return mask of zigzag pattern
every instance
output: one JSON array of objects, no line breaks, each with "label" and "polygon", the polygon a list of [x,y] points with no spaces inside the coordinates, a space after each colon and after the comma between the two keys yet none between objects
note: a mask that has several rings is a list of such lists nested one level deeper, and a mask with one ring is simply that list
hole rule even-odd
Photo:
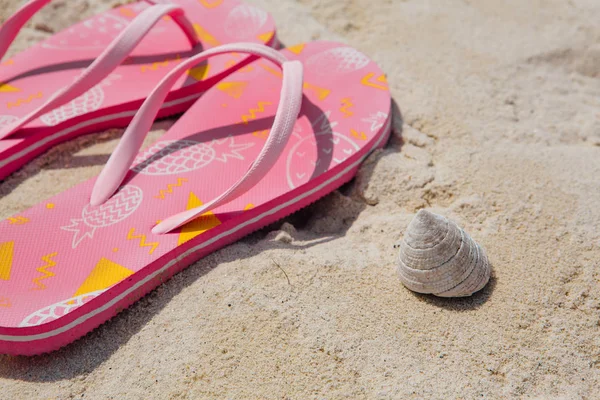
[{"label": "zigzag pattern", "polygon": [[249,114],[245,114],[241,117],[244,124],[248,124],[249,121],[257,118],[257,113],[266,111],[265,110],[265,106],[273,104],[270,102],[265,102],[259,101],[257,106],[259,107],[257,108],[252,108],[249,110]]},{"label": "zigzag pattern", "polygon": [[340,109],[341,112],[347,117],[349,117],[353,115],[354,114],[353,112],[349,110],[349,108],[354,106],[354,104],[352,103],[350,98],[345,98],[341,99],[342,106]]},{"label": "zigzag pattern", "polygon": [[156,248],[160,244],[157,242],[150,242],[146,243],[146,236],[142,234],[136,235],[135,234],[134,236],[135,228],[131,228],[129,232],[128,231],[127,239],[130,240],[136,239],[140,239],[139,247],[151,247],[148,254],[152,254]]},{"label": "zigzag pattern", "polygon": [[9,217],[8,220],[9,220],[9,224],[18,225],[22,225],[28,222],[30,220],[27,218],[22,216],[18,216],[16,217]]},{"label": "zigzag pattern", "polygon": [[31,102],[32,100],[42,98],[44,93],[40,92],[36,93],[38,94],[33,94],[28,97],[24,99],[19,99],[15,102],[8,102],[7,104],[7,108],[11,108],[20,106],[22,104],[26,104]]},{"label": "zigzag pattern", "polygon": [[53,268],[57,263],[53,260],[51,258],[56,256],[58,252],[54,252],[49,254],[42,257],[42,260],[47,263],[35,270],[43,274],[43,275],[36,277],[31,281],[37,286],[31,289],[34,290],[42,290],[46,288],[44,284],[39,281],[55,276],[55,273],[47,270],[47,268]]},{"label": "zigzag pattern", "polygon": [[268,129],[264,129],[266,130],[261,130],[253,132],[253,136],[263,139],[267,140],[270,130]]},{"label": "zigzag pattern", "polygon": [[381,74],[380,76],[376,78],[376,81],[382,83],[380,84],[375,83],[370,79],[373,78],[375,74],[374,72],[370,72],[361,79],[361,84],[372,87],[378,89],[387,91],[388,90],[387,81],[385,74]]},{"label": "zigzag pattern", "polygon": [[189,180],[185,178],[177,178],[177,183],[175,184],[168,184],[166,190],[161,190],[159,191],[159,195],[153,197],[163,199],[165,199],[165,195],[168,194],[172,194],[173,192],[173,188],[176,187],[181,187],[183,182],[187,182]]}]

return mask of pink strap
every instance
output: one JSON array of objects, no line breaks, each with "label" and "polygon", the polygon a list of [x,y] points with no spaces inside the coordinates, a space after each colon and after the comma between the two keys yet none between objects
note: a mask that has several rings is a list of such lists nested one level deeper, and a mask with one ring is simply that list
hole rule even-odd
[{"label": "pink strap", "polygon": [[273,166],[286,145],[291,134],[300,110],[302,101],[303,67],[299,61],[288,61],[281,53],[266,46],[252,43],[240,43],[220,46],[206,51],[191,58],[180,64],[167,75],[157,86],[142,105],[123,135],[119,144],[96,180],[91,197],[90,205],[100,205],[110,198],[122,183],[138,152],[140,147],[171,87],[186,70],[212,56],[230,52],[246,53],[263,57],[283,68],[283,79],[280,100],[271,131],[265,144],[257,158],[243,177],[217,198],[202,206],[179,213],[167,218],[153,228],[152,232],[156,234],[166,233],[177,228],[204,213],[233,200],[254,187],[268,172]]},{"label": "pink strap", "polygon": [[[142,11],[82,73],[71,85],[60,90],[52,95],[43,105],[17,121],[0,129],[0,140],[7,137],[26,124],[47,112],[78,97],[97,84],[126,59],[132,51],[148,32],[163,16],[170,15],[173,19],[182,29],[193,47],[198,43],[193,26],[185,17],[183,9],[179,6],[171,4],[157,4]],[[51,0],[32,0],[19,9],[16,13],[7,20],[0,30],[0,54],[4,53],[20,29],[32,15]],[[158,0],[147,0],[154,2]]]},{"label": "pink strap", "polygon": [[0,31],[0,59],[3,57],[10,46],[21,29],[34,14],[51,1],[52,0],[33,0],[24,3],[17,11],[4,22]]}]

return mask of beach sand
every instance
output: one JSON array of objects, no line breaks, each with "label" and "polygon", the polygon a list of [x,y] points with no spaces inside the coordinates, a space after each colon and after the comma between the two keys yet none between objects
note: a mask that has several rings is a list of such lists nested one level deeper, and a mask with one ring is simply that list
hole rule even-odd
[{"label": "beach sand", "polygon": [[[341,40],[370,56],[386,71],[394,102],[394,132],[387,147],[368,158],[355,180],[306,209],[197,262],[109,322],[62,350],[33,358],[0,356],[0,399],[218,399],[412,399],[536,398],[541,399],[600,399],[600,47],[600,3],[596,0],[344,0],[247,0],[273,13],[281,42],[289,45],[317,39]],[[465,299],[444,299],[412,293],[401,284],[395,272],[395,244],[416,212],[423,207],[453,219],[486,249],[494,269],[491,281],[481,292]],[[62,145],[35,160],[0,184],[0,218],[4,219],[97,174],[123,131],[115,130],[86,136]],[[17,39],[11,54],[75,22],[120,3],[116,1],[53,1]],[[16,7],[17,1],[0,1],[0,12],[4,18]],[[173,122],[168,120],[155,123],[154,140]]]}]

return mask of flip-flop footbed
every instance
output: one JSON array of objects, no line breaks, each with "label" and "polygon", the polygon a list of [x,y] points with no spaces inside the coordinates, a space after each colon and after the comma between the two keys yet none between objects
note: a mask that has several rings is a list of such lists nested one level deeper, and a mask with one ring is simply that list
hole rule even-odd
[{"label": "flip-flop footbed", "polygon": [[251,72],[235,72],[204,93],[164,136],[140,153],[119,191],[103,205],[94,207],[88,204],[95,179],[90,180],[60,194],[0,224],[0,353],[35,354],[56,349],[80,337],[107,320],[192,262],[260,228],[292,213],[332,191],[352,178],[368,153],[384,145],[390,131],[390,97],[384,74],[372,60],[353,48],[335,42],[312,42],[281,50],[288,58],[302,61],[305,66],[304,98],[301,111],[288,144],[275,165],[259,184],[239,198],[204,215],[172,233],[157,236],[150,231],[158,220],[215,198],[244,174],[260,151],[271,126],[279,99],[281,71],[263,58],[250,64]]},{"label": "flip-flop footbed", "polygon": [[[275,30],[273,21],[268,13],[254,6],[235,0],[172,0],[184,8],[186,17],[192,22],[201,42],[193,50],[182,29],[167,17],[157,23],[124,63],[113,71],[100,83],[81,96],[31,122],[14,134],[0,141],[0,180],[30,160],[54,145],[82,134],[109,128],[126,126],[148,94],[160,80],[182,60],[202,50],[226,43],[244,41],[275,45]],[[55,92],[69,85],[108,45],[127,25],[133,18],[150,5],[144,1],[113,9],[76,24],[65,30],[0,63],[0,127],[7,125],[37,108]],[[190,70],[173,88],[159,115],[161,117],[183,112],[197,99],[199,93],[236,68],[240,68],[249,57],[233,54],[213,58],[206,63]]]}]

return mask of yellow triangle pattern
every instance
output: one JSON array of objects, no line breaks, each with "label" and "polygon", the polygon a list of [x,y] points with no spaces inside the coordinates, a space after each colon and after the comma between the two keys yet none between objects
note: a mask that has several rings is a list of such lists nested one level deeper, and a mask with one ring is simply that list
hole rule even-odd
[{"label": "yellow triangle pattern", "polygon": [[248,83],[246,82],[222,82],[216,85],[218,90],[220,90],[224,92],[232,98],[237,99],[241,97]]},{"label": "yellow triangle pattern", "polygon": [[187,71],[188,75],[200,82],[202,80],[208,75],[210,69],[210,65],[209,64],[205,64],[197,67],[191,68],[191,69]]},{"label": "yellow triangle pattern", "polygon": [[298,55],[303,51],[306,45],[305,43],[304,43],[293,46],[286,48],[291,52]]},{"label": "yellow triangle pattern", "polygon": [[0,92],[19,92],[20,90],[20,89],[11,85],[4,83],[0,82]]},{"label": "yellow triangle pattern", "polygon": [[194,22],[193,26],[196,33],[199,39],[203,42],[213,47],[218,46],[221,44],[217,39],[204,28],[200,25]]},{"label": "yellow triangle pattern", "polygon": [[257,36],[259,40],[260,40],[265,43],[267,43],[270,41],[274,34],[274,32],[267,32]]},{"label": "yellow triangle pattern", "polygon": [[[190,240],[208,230],[221,224],[221,221],[216,217],[212,211],[210,211],[189,222],[181,228],[181,231],[178,240],[178,246]],[[192,191],[190,193],[186,209],[187,210],[201,206],[203,204]]]},{"label": "yellow triangle pattern", "polygon": [[12,266],[14,245],[14,241],[11,241],[0,244],[0,280],[4,280],[6,281],[10,279],[10,274]]},{"label": "yellow triangle pattern", "polygon": [[108,288],[128,277],[134,272],[126,268],[105,258],[101,258],[90,274],[76,292],[73,297],[92,292]]},{"label": "yellow triangle pattern", "polygon": [[217,0],[210,2],[206,0],[199,0],[202,5],[209,9],[217,7],[224,1],[222,0]]}]

